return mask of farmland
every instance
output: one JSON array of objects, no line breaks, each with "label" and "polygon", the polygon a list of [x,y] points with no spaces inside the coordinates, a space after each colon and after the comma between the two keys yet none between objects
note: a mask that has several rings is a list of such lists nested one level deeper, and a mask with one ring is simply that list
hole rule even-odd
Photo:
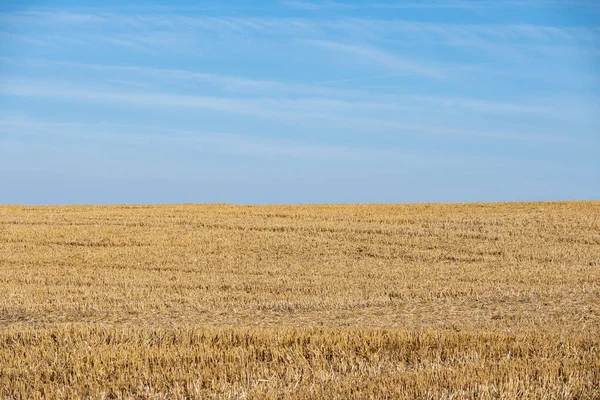
[{"label": "farmland", "polygon": [[238,206],[234,205],[0,206],[0,398],[370,398],[600,398],[600,201],[540,203]]}]

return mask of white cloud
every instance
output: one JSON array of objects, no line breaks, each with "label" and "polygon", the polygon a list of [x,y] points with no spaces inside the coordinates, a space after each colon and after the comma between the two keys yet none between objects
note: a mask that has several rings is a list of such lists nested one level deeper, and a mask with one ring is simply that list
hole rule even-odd
[{"label": "white cloud", "polygon": [[[480,111],[502,113],[506,112],[519,113],[549,114],[553,112],[542,107],[523,104],[508,104],[486,100],[457,98],[442,98],[438,96],[402,95],[379,94],[369,91],[354,89],[347,89],[330,86],[342,83],[399,75],[392,73],[359,77],[307,84],[269,80],[260,80],[243,77],[206,73],[180,69],[154,68],[150,67],[79,63],[75,62],[62,62],[40,59],[18,59],[3,57],[0,62],[39,67],[66,67],[92,70],[109,73],[108,81],[132,87],[152,87],[147,79],[134,79],[148,77],[172,85],[179,81],[187,82],[196,81],[216,86],[222,89],[223,93],[241,93],[274,98],[279,98],[283,96],[298,95],[306,96],[310,99],[321,98],[358,102],[359,106],[368,108],[377,102],[379,108],[397,107],[408,102],[423,102],[440,104],[446,107],[459,107]],[[115,73],[125,73],[124,79],[119,79]]]},{"label": "white cloud", "polygon": [[[455,98],[417,96],[407,97],[404,104],[396,104],[384,102],[347,101],[323,98],[282,99],[264,98],[235,98],[149,93],[110,92],[85,88],[64,88],[71,85],[51,86],[34,82],[20,82],[12,81],[0,81],[0,93],[5,95],[71,99],[110,104],[122,104],[136,107],[185,108],[194,108],[227,113],[303,126],[307,129],[318,126],[320,130],[336,129],[349,132],[374,133],[469,137],[473,137],[540,142],[569,140],[565,137],[553,134],[535,135],[520,132],[507,133],[484,130],[465,129],[458,126],[437,125],[433,123],[410,123],[402,120],[403,116],[407,116],[414,101],[436,103],[438,107],[467,107],[480,112],[492,110],[500,110],[504,112],[518,112],[517,107],[499,103]],[[531,111],[546,113],[546,109],[540,108]],[[431,109],[431,106],[424,106],[424,110]]]},{"label": "white cloud", "polygon": [[[4,93],[20,95],[68,97],[80,97],[96,100],[112,98],[116,101],[138,103],[156,102],[235,112],[255,116],[275,116],[275,110],[286,108],[292,112],[302,110],[308,112],[312,109],[347,110],[358,112],[373,110],[399,111],[408,108],[437,106],[448,109],[467,110],[481,113],[504,114],[531,114],[557,117],[561,115],[561,110],[538,101],[533,103],[505,103],[491,100],[450,96],[439,96],[411,94],[400,95],[382,94],[361,90],[349,90],[326,87],[321,84],[301,84],[277,81],[257,80],[240,77],[204,73],[187,70],[64,62],[55,62],[44,60],[17,60],[5,57],[0,61],[43,66],[47,65],[68,66],[110,72],[110,80],[128,87],[151,88],[146,79],[134,80],[139,76],[149,75],[171,85],[177,79],[207,82],[220,86],[224,93],[240,93],[249,94],[259,97],[247,98],[204,96],[191,96],[171,94],[161,94],[157,97],[163,100],[151,100],[156,94],[150,96],[93,90],[68,91],[62,88],[73,86],[67,83],[58,87],[24,81],[21,86],[18,79],[5,82]],[[112,72],[129,72],[125,80],[120,80]],[[291,100],[288,96],[304,96]]]},{"label": "white cloud", "polygon": [[305,42],[318,47],[345,53],[352,56],[361,58],[361,61],[365,61],[377,64],[395,72],[404,73],[408,73],[414,75],[424,76],[429,78],[442,79],[446,76],[441,66],[436,66],[407,58],[402,57],[372,46],[362,45],[352,45],[323,40],[307,40]]},{"label": "white cloud", "polygon": [[65,98],[146,106],[190,107],[263,117],[272,117],[278,114],[261,107],[254,106],[251,102],[233,99],[205,96],[194,96],[163,94],[148,94],[109,92],[85,89],[71,89],[42,84],[14,84],[10,82],[1,82],[0,93],[8,95],[39,97],[46,97]]},{"label": "white cloud", "polygon": [[57,136],[69,139],[75,138],[86,138],[96,140],[106,140],[122,143],[140,143],[157,142],[167,144],[190,146],[197,146],[199,150],[215,153],[242,154],[260,156],[293,157],[327,159],[341,159],[353,161],[396,157],[403,151],[399,149],[384,149],[353,147],[320,143],[309,143],[292,140],[267,138],[248,134],[238,134],[169,128],[136,124],[122,124],[100,123],[96,124],[40,121],[23,118],[16,119],[0,118],[0,131],[18,130],[16,135],[20,137],[31,135]]},{"label": "white cloud", "polygon": [[[557,40],[574,40],[598,43],[600,30],[598,26],[584,27],[579,26],[565,27],[524,24],[483,24],[431,23],[394,19],[378,19],[343,16],[325,19],[284,17],[230,17],[188,16],[180,14],[165,14],[151,13],[127,14],[112,12],[99,12],[39,11],[34,12],[0,13],[0,22],[7,26],[52,25],[67,28],[97,28],[109,26],[113,28],[112,35],[123,34],[122,29],[132,38],[132,32],[143,33],[137,37],[140,41],[153,42],[161,36],[168,36],[175,33],[197,34],[202,30],[221,33],[286,35],[311,38],[322,37],[332,34],[343,36],[352,35],[374,36],[393,35],[399,33],[454,37],[467,34],[506,40],[535,40],[551,42]],[[404,7],[411,3],[399,3],[395,6]],[[494,1],[488,4],[503,3]]]},{"label": "white cloud", "polygon": [[595,10],[600,9],[600,5],[596,2],[592,1],[556,0],[546,0],[542,2],[527,0],[505,0],[501,1],[489,0],[431,0],[415,1],[381,2],[374,1],[372,2],[354,3],[333,1],[325,1],[285,0],[280,3],[288,7],[303,10],[319,11],[328,10],[351,10],[374,9],[455,9],[474,10],[491,9],[538,8],[561,7],[577,7]]},{"label": "white cloud", "polygon": [[[513,66],[525,66],[540,62],[541,56],[551,60],[552,48],[558,47],[587,61],[600,49],[600,27],[564,27],[523,24],[468,24],[430,23],[391,19],[358,18],[343,16],[334,18],[234,17],[189,16],[175,13],[160,14],[153,11],[133,14],[84,10],[77,12],[65,10],[17,12],[0,14],[0,23],[9,31],[0,34],[6,36],[6,43],[19,41],[34,46],[62,46],[66,44],[83,47],[95,46],[116,47],[153,55],[199,52],[207,42],[207,33],[221,36],[217,40],[227,40],[234,45],[258,43],[263,38],[294,39],[295,43],[306,41],[318,46],[372,60],[381,66],[406,74],[410,73],[435,79],[454,77],[464,69],[475,67],[464,62],[472,56],[485,55],[486,60],[497,62],[497,73],[514,70]],[[423,60],[382,49],[418,40],[426,46],[445,46],[451,50],[460,49],[465,57],[459,59],[456,66],[445,66],[434,60]],[[442,4],[461,4],[466,2],[391,3],[399,7]],[[351,3],[313,3],[318,6],[350,7]],[[41,29],[21,29],[34,26]],[[485,2],[490,5],[503,2]],[[305,7],[313,4],[301,2]],[[368,3],[374,7],[378,3]],[[533,80],[537,74],[531,74]]]}]

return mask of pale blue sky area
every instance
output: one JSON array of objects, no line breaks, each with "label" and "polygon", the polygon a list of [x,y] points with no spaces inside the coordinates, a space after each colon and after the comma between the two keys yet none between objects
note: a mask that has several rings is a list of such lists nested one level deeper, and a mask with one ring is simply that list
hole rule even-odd
[{"label": "pale blue sky area", "polygon": [[127,2],[35,1],[0,1],[0,203],[55,204],[80,203],[174,203],[199,202],[266,203],[439,202],[600,199],[600,1],[477,1],[455,0],[394,1],[225,1]]}]

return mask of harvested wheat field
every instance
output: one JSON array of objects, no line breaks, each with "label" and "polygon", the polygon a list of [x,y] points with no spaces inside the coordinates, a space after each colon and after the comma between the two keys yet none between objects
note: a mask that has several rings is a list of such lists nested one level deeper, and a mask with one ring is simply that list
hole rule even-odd
[{"label": "harvested wheat field", "polygon": [[225,205],[87,206],[42,207],[0,206],[0,398],[41,398],[429,398],[433,399],[494,398],[600,399],[600,202],[485,204],[247,206]]}]

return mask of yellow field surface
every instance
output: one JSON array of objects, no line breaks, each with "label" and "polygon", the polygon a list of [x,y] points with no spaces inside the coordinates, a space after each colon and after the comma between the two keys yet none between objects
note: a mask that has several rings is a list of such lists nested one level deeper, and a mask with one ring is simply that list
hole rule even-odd
[{"label": "yellow field surface", "polygon": [[600,202],[472,204],[239,206],[224,205],[88,206],[40,207],[0,206],[0,398],[453,398],[515,398],[600,399]]}]

